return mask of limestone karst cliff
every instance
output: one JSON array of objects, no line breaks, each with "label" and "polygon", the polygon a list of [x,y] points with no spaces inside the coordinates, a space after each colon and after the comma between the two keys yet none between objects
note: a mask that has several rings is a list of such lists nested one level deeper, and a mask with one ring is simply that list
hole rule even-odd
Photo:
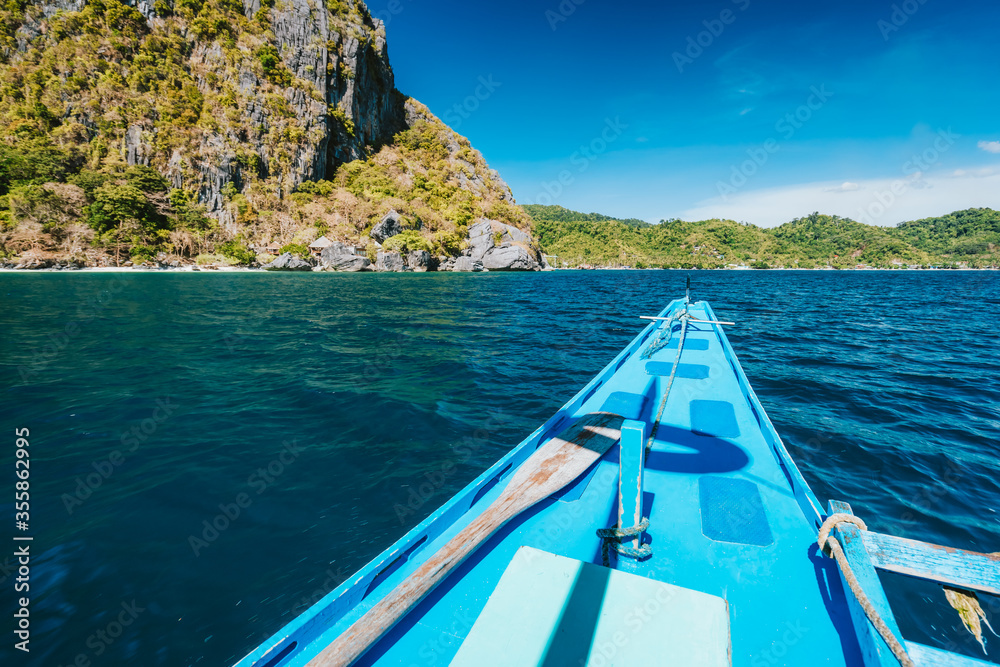
[{"label": "limestone karst cliff", "polygon": [[[366,234],[388,212],[395,211],[409,240],[386,250],[422,250],[443,260],[470,251],[468,227],[481,222],[527,229],[531,221],[514,203],[509,188],[470,145],[417,102],[396,91],[383,24],[361,3],[350,0],[143,0],[54,0],[40,4],[13,0],[0,10],[0,254],[11,262],[27,253],[93,263],[172,258],[179,262],[200,256],[241,263],[265,260],[264,249],[275,245],[295,250],[324,235],[376,254],[382,248]],[[533,262],[541,258],[531,239],[519,243]]]}]

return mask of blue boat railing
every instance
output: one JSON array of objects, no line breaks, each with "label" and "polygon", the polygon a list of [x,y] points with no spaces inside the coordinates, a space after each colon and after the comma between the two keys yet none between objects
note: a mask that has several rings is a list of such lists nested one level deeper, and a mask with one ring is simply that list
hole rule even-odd
[{"label": "blue boat railing", "polygon": [[[840,544],[862,590],[894,636],[900,639],[913,663],[919,667],[985,667],[995,664],[949,651],[903,640],[898,626],[878,576],[877,570],[892,572],[968,590],[1000,595],[1000,554],[986,554],[947,547],[860,529],[855,525],[845,522],[837,525],[833,533]],[[852,619],[866,667],[895,667],[900,664],[886,643],[869,620],[857,599],[850,592],[844,573],[840,572]],[[853,514],[849,504],[838,501],[829,501],[829,514]]]}]

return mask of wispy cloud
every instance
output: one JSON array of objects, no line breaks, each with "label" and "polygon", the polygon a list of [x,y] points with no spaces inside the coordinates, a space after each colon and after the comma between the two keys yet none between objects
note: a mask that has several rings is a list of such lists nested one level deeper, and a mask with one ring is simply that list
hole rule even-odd
[{"label": "wispy cloud", "polygon": [[680,213],[681,218],[689,220],[720,218],[749,222],[764,227],[773,227],[816,211],[889,227],[903,221],[926,218],[972,207],[986,207],[1000,209],[1000,173],[975,168],[955,171],[945,175],[918,174],[904,179],[872,179],[845,183],[815,182],[742,192],[730,197],[728,203],[714,197]]},{"label": "wispy cloud", "polygon": [[860,190],[862,187],[859,183],[849,182],[845,182],[841,184],[833,187],[827,188],[823,191],[828,192],[852,192]]},{"label": "wispy cloud", "polygon": [[978,147],[983,150],[990,153],[1000,153],[1000,141],[987,141],[983,140],[978,142]]},{"label": "wispy cloud", "polygon": [[972,169],[956,169],[952,174],[957,178],[982,178],[991,176],[997,173],[996,169],[989,167],[982,167],[984,168]]}]

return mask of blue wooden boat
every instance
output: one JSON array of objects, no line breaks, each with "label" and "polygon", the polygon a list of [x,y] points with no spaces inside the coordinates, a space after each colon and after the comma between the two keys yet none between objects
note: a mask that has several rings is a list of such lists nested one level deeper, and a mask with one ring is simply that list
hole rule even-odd
[{"label": "blue wooden boat", "polygon": [[988,663],[903,639],[876,574],[879,569],[941,582],[971,601],[975,591],[1000,594],[1000,556],[961,551],[869,531],[845,503],[833,502],[824,510],[810,490],[757,399],[716,316],[707,302],[673,301],[573,399],[487,471],[358,572],[239,662],[236,667],[286,667],[312,665],[679,665],[761,667],[772,665],[984,665]]}]

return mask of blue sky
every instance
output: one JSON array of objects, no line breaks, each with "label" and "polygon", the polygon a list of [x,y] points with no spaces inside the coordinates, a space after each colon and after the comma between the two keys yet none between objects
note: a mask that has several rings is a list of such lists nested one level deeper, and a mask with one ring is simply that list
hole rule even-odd
[{"label": "blue sky", "polygon": [[477,147],[511,186],[519,203],[555,203],[577,210],[646,219],[727,217],[769,227],[816,210],[887,225],[974,206],[1000,208],[1000,48],[997,42],[1000,4],[959,0],[843,1],[836,3],[736,0],[612,3],[601,0],[548,0],[495,3],[448,0],[371,0],[368,8],[385,22],[397,87],[425,104]]}]

